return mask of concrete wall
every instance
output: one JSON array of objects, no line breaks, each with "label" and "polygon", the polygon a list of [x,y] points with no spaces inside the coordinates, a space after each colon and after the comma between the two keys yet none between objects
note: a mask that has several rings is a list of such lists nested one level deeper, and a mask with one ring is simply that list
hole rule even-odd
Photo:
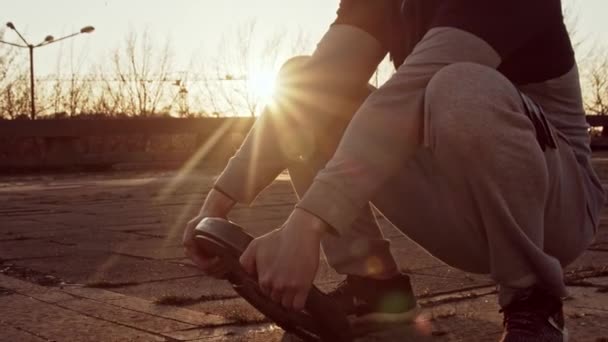
[{"label": "concrete wall", "polygon": [[[201,118],[187,119],[165,118],[134,118],[132,119],[74,119],[52,120],[0,120],[0,172],[17,171],[28,169],[42,169],[83,167],[100,169],[129,164],[177,167],[189,160],[204,148],[206,152],[201,154],[197,164],[201,166],[225,163],[234,153],[255,121],[253,118]],[[591,141],[595,151],[608,150],[608,136],[594,136]],[[592,126],[601,126],[608,125],[608,116],[589,116],[588,120]]]},{"label": "concrete wall", "polygon": [[252,118],[211,118],[191,119],[153,118],[149,119],[84,119],[19,121],[0,121],[0,171],[17,171],[27,169],[56,169],[82,167],[98,169],[109,168],[124,164],[179,166],[192,158],[200,149],[205,149],[206,153],[200,153],[199,167],[209,164],[225,163],[238,147],[254,122]]}]

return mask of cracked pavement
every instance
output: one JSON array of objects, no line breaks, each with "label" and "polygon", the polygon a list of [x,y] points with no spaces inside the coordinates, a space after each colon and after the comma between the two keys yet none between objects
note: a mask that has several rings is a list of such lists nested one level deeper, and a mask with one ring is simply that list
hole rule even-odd
[{"label": "cracked pavement", "polygon": [[[197,212],[218,171],[204,168],[187,175],[174,171],[129,171],[0,177],[0,321],[1,341],[297,341],[285,334],[234,293],[227,283],[205,277],[182,255],[181,234],[186,222]],[[393,240],[392,248],[403,269],[412,276],[416,293],[423,308],[422,318],[416,324],[406,325],[361,338],[360,341],[410,341],[426,340],[449,341],[496,341],[501,334],[501,316],[498,312],[494,285],[488,277],[465,273],[447,266],[432,257],[381,219],[384,233]],[[566,277],[571,294],[566,302],[565,309],[573,341],[608,341],[608,211],[605,211],[596,243],[567,270]],[[290,212],[296,200],[286,175],[282,175],[250,207],[238,206],[231,215],[231,219],[246,227],[253,235],[260,235],[280,225]],[[315,283],[322,289],[329,290],[343,279],[323,263]],[[594,162],[604,182],[608,182],[608,162],[598,155]]]}]

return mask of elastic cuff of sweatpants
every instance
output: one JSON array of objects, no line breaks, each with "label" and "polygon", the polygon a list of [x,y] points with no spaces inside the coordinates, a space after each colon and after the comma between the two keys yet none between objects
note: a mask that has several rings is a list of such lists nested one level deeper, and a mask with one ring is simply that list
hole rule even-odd
[{"label": "elastic cuff of sweatpants", "polygon": [[242,165],[234,159],[231,159],[227,166],[214,183],[213,188],[239,203],[248,205],[252,203],[257,196],[257,192],[255,189],[251,189],[251,185],[247,184],[251,176],[248,171],[249,169],[246,165]]},{"label": "elastic cuff of sweatpants", "polygon": [[360,213],[360,209],[350,201],[341,193],[329,185],[316,179],[296,207],[306,211],[316,216],[328,224],[334,231],[337,235],[341,235],[347,232]]}]

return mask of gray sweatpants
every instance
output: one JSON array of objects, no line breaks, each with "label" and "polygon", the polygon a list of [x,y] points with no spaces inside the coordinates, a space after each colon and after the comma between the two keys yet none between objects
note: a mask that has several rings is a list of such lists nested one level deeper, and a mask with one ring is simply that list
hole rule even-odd
[{"label": "gray sweatpants", "polygon": [[[557,293],[566,294],[562,278],[562,268],[580,255],[592,241],[596,228],[587,210],[582,171],[566,138],[556,130],[557,149],[540,149],[534,126],[527,116],[520,96],[516,88],[496,70],[471,63],[458,63],[446,67],[435,75],[425,92],[425,110],[422,127],[424,140],[418,152],[377,194],[371,203],[393,224],[406,235],[443,262],[468,272],[489,273],[501,287],[501,303],[509,302],[509,289],[531,286],[542,279],[547,287]],[[331,266],[342,274],[387,276],[397,272],[397,265],[369,207],[363,210],[350,231],[339,237],[327,237],[323,242],[323,249]],[[322,116],[315,120],[316,111],[306,112],[305,107],[293,109],[307,119],[305,128],[294,119],[291,133],[282,122],[280,132],[269,126],[261,131],[286,135],[291,139],[304,136],[301,130],[308,130],[310,138],[299,146],[316,143],[315,154],[290,161],[288,167],[294,187],[300,197],[305,193],[316,175],[331,157],[350,118],[347,113],[329,125]],[[274,118],[262,118],[259,124],[273,125]],[[345,106],[344,110],[354,114],[356,107]],[[481,140],[489,144],[475,144]],[[535,265],[531,273],[528,265]],[[287,141],[279,137],[276,141]]]}]

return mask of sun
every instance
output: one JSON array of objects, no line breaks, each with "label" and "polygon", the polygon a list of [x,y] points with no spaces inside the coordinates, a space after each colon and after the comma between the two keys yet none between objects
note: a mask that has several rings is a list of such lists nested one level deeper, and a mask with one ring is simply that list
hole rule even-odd
[{"label": "sun", "polygon": [[261,102],[266,103],[270,102],[275,92],[276,86],[276,72],[269,70],[261,70],[255,70],[250,73],[250,77],[248,79],[248,85],[252,93],[255,97],[259,98]]}]

